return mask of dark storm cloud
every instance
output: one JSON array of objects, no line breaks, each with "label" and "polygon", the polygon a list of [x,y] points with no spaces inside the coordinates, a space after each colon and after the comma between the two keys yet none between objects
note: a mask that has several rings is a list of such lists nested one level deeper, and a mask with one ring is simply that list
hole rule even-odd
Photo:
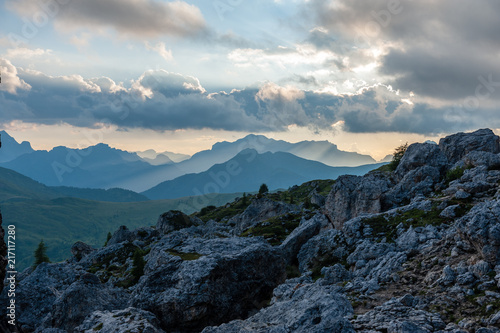
[{"label": "dark storm cloud", "polygon": [[[398,89],[411,90],[420,95],[449,100],[475,95],[479,77],[493,76],[493,81],[500,81],[500,65],[497,56],[500,51],[500,2],[495,0],[470,1],[466,0],[423,0],[419,1],[401,0],[351,0],[325,1],[315,0],[306,4],[315,20],[316,24],[325,28],[345,43],[342,49],[349,50],[349,44],[358,46],[362,48],[383,47],[388,51],[381,59],[382,63],[380,74],[389,76],[390,83]],[[337,47],[333,39],[329,40],[320,31],[310,37],[316,45],[324,47]],[[500,99],[500,88],[488,98]]]}]

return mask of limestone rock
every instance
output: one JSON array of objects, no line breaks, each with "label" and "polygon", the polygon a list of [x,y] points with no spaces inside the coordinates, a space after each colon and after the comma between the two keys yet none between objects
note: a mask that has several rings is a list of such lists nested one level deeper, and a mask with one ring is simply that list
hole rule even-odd
[{"label": "limestone rock", "polygon": [[334,264],[345,260],[349,252],[347,246],[344,235],[340,230],[331,229],[312,238],[302,246],[297,257],[299,264],[299,268],[301,272],[305,272],[315,266],[329,264]]},{"label": "limestone rock", "polygon": [[125,242],[131,242],[133,239],[133,235],[126,226],[120,226],[120,228],[116,231],[114,233],[111,238],[107,243],[107,246],[109,246]]},{"label": "limestone rock", "polygon": [[302,221],[299,226],[294,230],[292,232],[280,246],[283,254],[286,259],[288,264],[294,264],[297,260],[297,256],[302,246],[311,238],[318,234],[322,228],[325,228],[329,223],[325,216],[322,214],[317,214],[311,219]]},{"label": "limestone rock", "polygon": [[415,309],[415,305],[420,301],[409,294],[404,297],[393,299],[360,316],[352,322],[357,332],[372,332],[376,331],[397,332],[435,332],[447,327],[438,314]]},{"label": "limestone rock", "polygon": [[251,201],[252,202],[243,213],[237,215],[229,220],[228,224],[234,226],[234,234],[237,235],[241,234],[242,232],[258,223],[274,217],[300,210],[298,206],[281,202],[277,202],[266,198],[262,198]]},{"label": "limestone rock", "polygon": [[440,140],[439,147],[446,156],[451,164],[455,163],[471,152],[476,151],[483,151],[495,154],[500,153],[500,138],[493,133],[490,129],[483,129],[470,133],[460,133],[449,136]]},{"label": "limestone rock", "polygon": [[170,211],[165,213],[160,216],[156,225],[156,229],[162,234],[166,234],[173,231],[182,229],[197,225],[199,223],[185,214],[179,211]]},{"label": "limestone rock", "polygon": [[278,250],[273,248],[260,238],[236,238],[214,239],[191,238],[177,231],[163,238],[161,242],[153,247],[145,271],[146,275],[141,278],[133,293],[130,305],[149,311],[156,315],[163,329],[174,331],[194,331],[203,329],[206,325],[217,325],[238,318],[244,317],[263,306],[270,297],[273,289],[285,280],[285,263]]},{"label": "limestone rock", "polygon": [[166,332],[159,328],[159,323],[156,317],[152,313],[139,309],[130,307],[122,310],[108,311],[96,311],[86,318],[84,322],[73,331],[76,333],[93,333],[97,332],[102,333],[141,332],[146,333],[162,333]]},{"label": "limestone rock", "polygon": [[71,248],[71,252],[77,261],[81,260],[84,257],[97,250],[86,244],[82,242],[76,242]]},{"label": "limestone rock", "polygon": [[425,143],[415,143],[408,147],[397,168],[395,173],[401,180],[408,172],[424,167],[431,167],[436,169],[439,173],[445,168],[448,162],[446,157],[436,144]]},{"label": "limestone rock", "polygon": [[373,174],[369,174],[363,177],[355,176],[342,176],[338,178],[327,198],[324,209],[326,214],[337,229],[341,229],[344,223],[349,220],[360,215],[378,213],[382,211],[383,205],[383,195],[388,191],[390,183],[387,179],[379,175]]},{"label": "limestone rock", "polygon": [[500,200],[492,200],[477,204],[471,209],[472,210],[457,222],[458,231],[461,232],[465,239],[471,243],[487,262],[494,266],[500,262]]},{"label": "limestone rock", "polygon": [[293,283],[288,283],[277,288],[271,305],[253,316],[245,320],[236,320],[218,327],[208,327],[201,333],[239,333],[250,332],[283,333],[287,332],[292,333],[306,332],[315,333],[325,332],[354,333],[353,327],[345,317],[352,314],[352,308],[348,300],[343,295],[339,294],[339,288],[335,286],[325,286],[318,284],[308,284],[304,285]]}]

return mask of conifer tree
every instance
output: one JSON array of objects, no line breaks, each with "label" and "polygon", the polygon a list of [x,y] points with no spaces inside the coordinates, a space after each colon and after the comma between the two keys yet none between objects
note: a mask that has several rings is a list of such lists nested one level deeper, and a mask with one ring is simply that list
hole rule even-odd
[{"label": "conifer tree", "polygon": [[35,268],[40,264],[44,262],[50,262],[49,258],[47,254],[47,247],[42,239],[34,253],[35,261],[33,265],[34,269]]}]

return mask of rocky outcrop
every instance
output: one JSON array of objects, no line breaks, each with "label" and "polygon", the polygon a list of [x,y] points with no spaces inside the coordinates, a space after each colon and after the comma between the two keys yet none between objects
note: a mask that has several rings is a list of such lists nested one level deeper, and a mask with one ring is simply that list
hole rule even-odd
[{"label": "rocky outcrop", "polygon": [[499,137],[494,134],[490,129],[483,129],[470,133],[460,133],[449,136],[440,140],[439,147],[446,156],[450,164],[454,164],[464,157],[469,153],[476,151],[482,151],[496,154],[500,153],[500,142]]},{"label": "rocky outcrop", "polygon": [[466,215],[457,222],[458,231],[462,234],[464,238],[471,243],[482,257],[485,260],[493,265],[500,264],[500,200],[491,200],[477,205]]},{"label": "rocky outcrop", "polygon": [[259,239],[232,238],[224,239],[210,239],[192,238],[185,234],[173,233],[163,239],[151,249],[145,272],[132,295],[132,306],[152,312],[159,318],[162,328],[175,331],[189,332],[202,330],[204,326],[221,324],[230,320],[244,317],[263,306],[271,297],[273,289],[285,280],[285,264],[278,251]]},{"label": "rocky outcrop", "polygon": [[362,214],[367,214],[378,213],[382,211],[384,195],[390,188],[390,181],[385,177],[375,174],[371,174],[363,177],[355,176],[342,176],[338,178],[326,200],[325,207],[325,213],[329,218],[337,229],[341,229],[344,223],[349,220]]},{"label": "rocky outcrop", "polygon": [[205,328],[202,333],[232,333],[255,332],[288,332],[292,333],[307,332],[327,332],[350,333],[355,332],[351,324],[346,318],[352,314],[352,308],[348,300],[340,292],[340,288],[336,286],[326,286],[318,284],[290,281],[275,290],[271,305],[245,321],[238,320],[216,327]]},{"label": "rocky outcrop", "polygon": [[286,214],[295,211],[300,211],[298,206],[281,202],[274,201],[267,198],[253,200],[243,213],[237,215],[229,220],[228,224],[234,226],[234,233],[237,235],[241,234],[242,232],[258,223],[266,220],[270,218]]},{"label": "rocky outcrop", "polygon": [[179,211],[170,211],[165,213],[160,216],[156,225],[156,230],[162,234],[166,234],[173,231],[179,230],[193,226],[201,224],[201,222],[197,219],[191,218],[185,214]]},{"label": "rocky outcrop", "polygon": [[107,246],[109,246],[125,242],[129,242],[133,240],[133,235],[131,231],[125,226],[121,226],[118,230],[114,232],[111,238],[107,243]]},{"label": "rocky outcrop", "polygon": [[50,314],[44,318],[42,326],[63,329],[69,332],[73,332],[78,325],[89,315],[93,312],[99,310],[110,310],[123,308],[127,301],[127,297],[126,293],[118,288],[111,288],[104,286],[98,278],[94,274],[85,273],[76,281],[58,295],[53,304],[50,310]]},{"label": "rocky outcrop", "polygon": [[122,310],[108,311],[95,311],[79,326],[73,331],[76,333],[96,333],[94,332],[107,333],[135,332],[150,333],[162,333],[166,332],[159,327],[159,323],[156,317],[152,313],[142,310],[130,307]]},{"label": "rocky outcrop", "polygon": [[292,232],[280,246],[281,251],[287,262],[290,265],[298,263],[297,256],[300,250],[305,243],[310,239],[315,236],[324,228],[329,227],[329,222],[323,214],[317,214],[312,218],[308,220],[303,220],[297,228],[292,231]]},{"label": "rocky outcrop", "polygon": [[95,249],[91,247],[91,246],[79,241],[74,244],[71,248],[71,253],[77,261],[81,260],[81,259],[95,251],[97,251]]},{"label": "rocky outcrop", "polygon": [[369,312],[360,316],[352,322],[357,332],[435,332],[443,329],[447,326],[442,320],[438,314],[418,309],[419,305],[419,299],[410,295],[406,295],[400,298],[391,300]]}]

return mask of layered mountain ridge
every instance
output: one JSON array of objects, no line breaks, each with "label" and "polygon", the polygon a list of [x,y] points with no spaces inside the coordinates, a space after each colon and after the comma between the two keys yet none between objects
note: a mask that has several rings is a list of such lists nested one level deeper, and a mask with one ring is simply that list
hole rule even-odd
[{"label": "layered mountain ridge", "polygon": [[[246,149],[254,149],[260,154],[268,152],[274,153],[279,152],[289,153],[301,158],[323,163],[332,167],[345,166],[358,166],[368,164],[374,164],[375,160],[369,156],[340,150],[334,145],[328,142],[302,142],[294,144],[283,141],[278,141],[261,136],[251,135],[234,142],[222,142],[213,145],[212,149],[199,152],[191,157],[185,155],[166,152],[158,154],[154,151],[149,151],[133,153],[110,147],[106,144],[99,144],[83,149],[72,149],[65,147],[56,147],[49,151],[33,151],[28,143],[19,144],[5,132],[1,132],[6,141],[5,146],[6,152],[0,151],[0,166],[20,173],[48,186],[63,186],[100,189],[121,188],[138,192],[146,191],[165,181],[169,181],[187,174],[199,173],[204,172],[215,165],[227,162]],[[294,183],[299,183],[301,179],[297,179]]]}]

